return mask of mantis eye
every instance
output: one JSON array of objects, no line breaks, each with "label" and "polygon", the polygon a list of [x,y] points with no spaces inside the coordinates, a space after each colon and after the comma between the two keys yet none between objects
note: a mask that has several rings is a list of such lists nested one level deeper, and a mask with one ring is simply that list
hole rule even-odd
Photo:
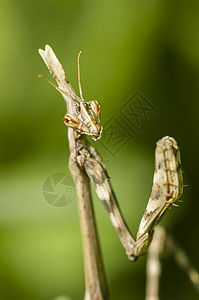
[{"label": "mantis eye", "polygon": [[101,107],[99,103],[97,102],[99,101],[94,100],[92,101],[89,102],[89,103],[92,110],[95,114],[97,116],[99,116],[101,111]]},{"label": "mantis eye", "polygon": [[79,122],[76,118],[69,114],[66,114],[64,117],[64,124],[69,127],[76,128],[78,127],[79,123]]},{"label": "mantis eye", "polygon": [[69,118],[65,116],[64,119],[64,123],[68,123],[67,124],[70,122],[70,118]]}]

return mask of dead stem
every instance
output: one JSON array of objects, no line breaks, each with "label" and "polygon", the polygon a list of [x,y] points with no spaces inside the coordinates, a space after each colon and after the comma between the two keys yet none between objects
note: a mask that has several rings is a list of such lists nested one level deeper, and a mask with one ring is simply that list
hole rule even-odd
[{"label": "dead stem", "polygon": [[77,161],[77,157],[73,155],[74,153],[72,144],[77,140],[73,139],[71,142],[71,139],[74,134],[73,129],[68,129],[73,131],[69,135],[70,148],[72,151],[70,157],[69,163],[69,167],[74,179],[76,185],[78,201],[79,212],[81,228],[83,244],[84,254],[85,281],[86,289],[85,296],[84,300],[108,300],[108,289],[107,287],[104,269],[98,238],[95,219],[92,202],[91,195],[90,186],[88,177],[82,168],[78,166]]}]

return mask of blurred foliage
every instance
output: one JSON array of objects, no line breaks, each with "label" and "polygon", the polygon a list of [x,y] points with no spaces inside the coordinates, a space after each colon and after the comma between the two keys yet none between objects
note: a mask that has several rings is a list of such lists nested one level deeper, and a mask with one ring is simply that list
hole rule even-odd
[{"label": "blurred foliage", "polygon": [[[183,202],[178,209],[174,208],[169,212],[164,222],[191,258],[193,264],[199,270],[198,245],[198,174],[199,164],[198,160],[199,98],[199,2],[195,0],[188,1],[168,0],[159,1],[151,0],[136,1],[124,0],[95,1],[87,0],[64,1],[60,0],[39,1],[9,0],[2,2],[0,13],[0,31],[1,41],[0,54],[1,78],[0,99],[0,158],[1,162],[0,185],[1,196],[0,207],[0,299],[41,300],[50,300],[62,294],[68,295],[74,300],[83,299],[84,287],[83,258],[76,200],[66,207],[58,208],[49,205],[42,197],[42,186],[46,177],[55,172],[68,172],[67,162],[69,153],[67,139],[67,130],[63,123],[65,104],[60,95],[43,80],[36,77],[41,73],[52,79],[38,53],[37,49],[49,43],[60,60],[73,87],[77,90],[77,55],[80,49],[84,50],[81,59],[81,76],[84,97],[88,100],[97,98],[102,106],[102,124],[111,116],[118,116],[118,110],[133,92],[138,90],[160,111],[157,117],[143,124],[142,129],[114,158],[98,143],[94,145],[102,152],[120,203],[129,226],[135,234],[150,193],[154,163],[155,142],[164,135],[174,136],[180,146],[185,178],[185,183],[189,185],[183,196]],[[145,257],[139,259],[135,264],[129,262],[104,209],[95,195],[94,202],[110,292],[112,299],[144,299],[145,277]],[[161,299],[199,299],[186,276],[172,261],[165,261],[161,286]]]}]

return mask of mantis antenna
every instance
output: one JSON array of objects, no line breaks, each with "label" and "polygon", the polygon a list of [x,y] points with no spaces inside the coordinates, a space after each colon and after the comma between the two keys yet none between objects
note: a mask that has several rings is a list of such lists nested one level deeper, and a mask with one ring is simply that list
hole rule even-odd
[{"label": "mantis antenna", "polygon": [[79,90],[81,99],[83,99],[82,90],[81,86],[80,73],[80,63],[79,63],[81,52],[82,54],[82,50],[81,50],[78,55],[78,76]]},{"label": "mantis antenna", "polygon": [[59,92],[65,94],[68,98],[69,96],[69,94],[63,90],[61,89],[49,80],[45,77],[43,75],[39,74],[38,77],[43,78],[49,83],[53,86],[55,87],[55,89],[59,91]]}]

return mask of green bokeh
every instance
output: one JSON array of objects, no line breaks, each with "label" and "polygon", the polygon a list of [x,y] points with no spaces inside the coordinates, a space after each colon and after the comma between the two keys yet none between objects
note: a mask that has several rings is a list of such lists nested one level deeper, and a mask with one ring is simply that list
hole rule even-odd
[{"label": "green bokeh", "polygon": [[[191,258],[193,264],[199,270],[198,219],[198,204],[199,92],[199,1],[145,1],[114,0],[104,1],[79,0],[73,1],[41,1],[8,0],[2,2],[0,13],[0,35],[1,39],[0,54],[1,77],[0,100],[0,158],[1,162],[0,187],[0,300],[52,300],[59,295],[69,295],[73,300],[83,299],[84,287],[83,258],[77,206],[76,200],[66,207],[57,208],[50,205],[42,198],[42,187],[46,178],[53,173],[68,172],[68,153],[67,130],[63,123],[65,104],[58,92],[36,75],[42,74],[52,79],[37,50],[49,43],[60,60],[73,87],[77,90],[77,56],[80,49],[84,50],[81,59],[81,78],[84,97],[88,100],[97,99],[102,107],[102,124],[114,116],[123,123],[119,110],[133,92],[139,90],[159,112],[157,117],[144,122],[140,132],[134,132],[135,137],[113,157],[98,142],[94,144],[103,155],[123,212],[131,230],[135,234],[150,193],[154,166],[154,156],[155,142],[164,135],[174,136],[180,145],[185,178],[185,183],[189,185],[183,196],[183,202],[178,209],[172,208],[164,222]],[[135,263],[129,263],[122,247],[104,209],[95,195],[94,201],[99,231],[103,252],[111,299],[144,299],[145,277],[145,257],[141,258]],[[172,261],[165,261],[161,286],[161,300],[170,299],[199,299],[186,276]]]}]

